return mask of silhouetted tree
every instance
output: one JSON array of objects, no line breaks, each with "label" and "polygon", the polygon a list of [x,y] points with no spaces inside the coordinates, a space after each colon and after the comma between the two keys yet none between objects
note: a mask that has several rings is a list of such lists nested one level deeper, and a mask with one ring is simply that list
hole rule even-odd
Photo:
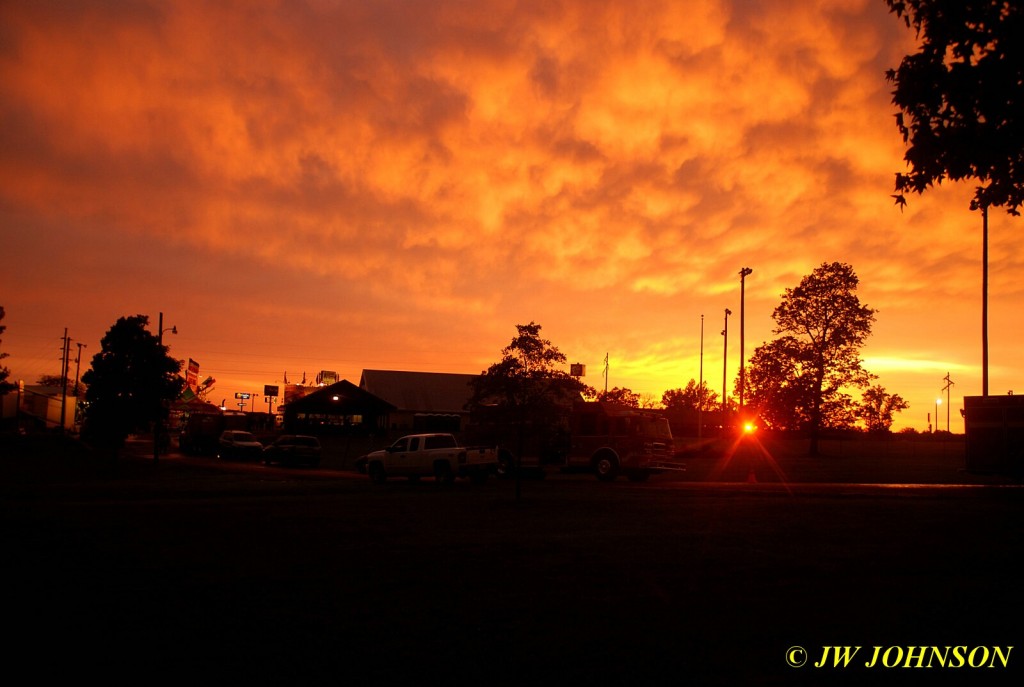
[{"label": "silhouetted tree", "polygon": [[[562,369],[568,359],[551,342],[540,337],[541,325],[531,322],[526,325],[516,325],[517,335],[502,351],[502,358],[473,380],[471,397],[466,407],[476,416],[485,415],[491,422],[514,425],[517,429],[519,448],[516,458],[517,462],[522,455],[527,427],[539,434],[549,433],[562,414],[561,409],[580,399],[585,391],[594,392],[577,378]],[[516,496],[519,496],[519,472],[517,464]]]},{"label": "silhouetted tree", "polygon": [[976,179],[980,184],[972,202],[972,209],[1004,205],[1012,215],[1024,200],[1024,109],[1024,49],[1020,38],[1024,33],[1024,11],[1017,1],[977,0],[886,0],[890,10],[916,31],[921,42],[918,52],[904,57],[898,68],[887,71],[887,79],[894,84],[893,103],[898,106],[897,125],[907,147],[905,157],[911,171],[896,176],[897,203],[905,204],[905,192],[920,193],[947,178],[951,180]]},{"label": "silhouetted tree", "polygon": [[[65,382],[60,375],[41,375],[37,383],[42,386],[60,389]],[[66,390],[69,395],[81,396],[84,395],[85,387],[80,381],[76,389],[74,380],[68,379],[66,382]]]},{"label": "silhouetted tree", "polygon": [[786,289],[780,304],[772,314],[777,326],[773,333],[785,335],[758,348],[751,359],[748,383],[750,387],[750,406],[772,427],[809,430],[811,434],[810,452],[817,455],[819,430],[823,427],[847,427],[854,421],[853,402],[843,389],[866,386],[872,377],[861,365],[859,350],[870,333],[875,311],[861,304],[855,292],[859,281],[850,265],[834,262],[824,263],[803,279],[796,288]]},{"label": "silhouetted tree", "polygon": [[658,399],[654,394],[646,392],[638,394],[638,407],[642,409],[657,409],[661,407],[660,401]]},{"label": "silhouetted tree", "polygon": [[149,317],[137,315],[118,319],[101,341],[101,351],[93,357],[91,368],[84,373],[82,380],[88,387],[86,394],[87,407],[83,432],[84,437],[95,444],[116,449],[121,446],[129,434],[147,430],[158,420],[166,419],[167,403],[180,395],[184,381],[179,375],[182,363],[167,355],[168,347],[160,344],[157,336],[146,329]]},{"label": "silhouetted tree", "polygon": [[768,428],[783,430],[796,430],[809,427],[811,420],[809,409],[813,406],[810,384],[811,375],[806,374],[808,349],[794,338],[786,336],[757,347],[748,363],[746,375],[747,410],[754,412]]},{"label": "silhouetted tree", "polygon": [[[10,373],[6,366],[0,365],[0,395],[4,395],[15,388],[15,385],[7,381]],[[0,323],[5,316],[5,309],[0,305]],[[5,352],[0,351],[0,360],[7,358],[9,354]],[[0,336],[7,330],[5,325],[0,324]]]},{"label": "silhouetted tree", "polygon": [[598,401],[618,404],[634,408],[640,408],[640,395],[627,388],[615,387],[607,391],[600,392],[597,396]]},{"label": "silhouetted tree", "polygon": [[869,388],[863,393],[861,405],[858,410],[858,416],[863,420],[868,431],[873,432],[889,432],[893,423],[895,413],[909,408],[909,404],[897,394],[889,394],[881,385],[876,385]]},{"label": "silhouetted tree", "polygon": [[699,384],[692,378],[684,389],[675,389],[665,391],[662,396],[662,404],[665,408],[675,410],[706,410],[717,409],[718,401],[718,394],[710,389],[706,381]]}]

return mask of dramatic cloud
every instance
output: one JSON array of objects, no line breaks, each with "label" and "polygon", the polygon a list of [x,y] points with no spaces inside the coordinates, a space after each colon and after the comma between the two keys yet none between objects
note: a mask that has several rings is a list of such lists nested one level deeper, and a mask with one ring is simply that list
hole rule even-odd
[{"label": "dramatic cloud", "polygon": [[[490,2],[139,2],[12,2],[0,6],[0,205],[5,259],[2,294],[12,372],[31,377],[54,372],[49,337],[69,326],[79,339],[95,342],[120,315],[163,311],[182,333],[171,342],[174,354],[199,360],[227,394],[279,381],[284,371],[335,369],[354,381],[364,366],[476,373],[495,360],[517,325],[534,319],[571,359],[588,363],[593,384],[608,352],[612,384],[656,395],[698,376],[701,314],[705,315],[705,370],[722,367],[721,330],[724,307],[738,314],[739,268],[755,268],[747,283],[747,354],[772,335],[771,313],[783,291],[824,261],[850,262],[862,280],[862,300],[881,311],[867,352],[883,385],[911,400],[902,422],[920,427],[947,370],[965,395],[980,392],[980,218],[966,210],[971,188],[951,187],[912,201],[902,214],[889,197],[903,154],[883,73],[913,47],[913,37],[878,1]],[[1009,218],[992,216],[992,391],[1010,389],[1023,371],[1015,356],[1023,258]]]}]

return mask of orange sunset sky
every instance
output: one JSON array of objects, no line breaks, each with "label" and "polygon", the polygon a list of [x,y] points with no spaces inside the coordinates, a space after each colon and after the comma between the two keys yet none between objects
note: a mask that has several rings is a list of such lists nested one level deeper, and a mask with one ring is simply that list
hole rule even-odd
[{"label": "orange sunset sky", "polygon": [[[536,321],[570,361],[587,364],[587,383],[603,389],[603,359],[610,356],[610,384],[655,397],[699,377],[704,314],[703,376],[721,394],[724,310],[729,307],[729,392],[739,367],[740,268],[747,267],[745,353],[773,337],[771,315],[782,293],[823,262],[847,261],[861,278],[859,297],[879,313],[862,357],[881,385],[910,402],[894,426],[926,429],[947,372],[953,380],[950,429],[961,433],[962,396],[981,394],[981,217],[968,209],[972,184],[947,184],[898,208],[891,197],[895,172],[906,170],[885,71],[914,49],[915,37],[879,0],[704,0],[372,1],[76,2],[0,1],[0,303],[6,310],[1,348],[13,380],[59,373],[63,328],[83,348],[83,373],[107,329],[122,315],[163,315],[172,356],[200,362],[200,376],[217,378],[214,402],[250,390],[264,411],[263,386],[331,370],[357,384],[363,368],[478,373],[497,360],[519,324]],[[990,393],[1024,392],[1021,221],[998,209],[990,215]]]}]

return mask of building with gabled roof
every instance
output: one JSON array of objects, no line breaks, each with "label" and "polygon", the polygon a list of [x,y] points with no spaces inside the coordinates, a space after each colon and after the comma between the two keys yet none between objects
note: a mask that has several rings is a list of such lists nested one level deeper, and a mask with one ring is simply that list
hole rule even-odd
[{"label": "building with gabled roof", "polygon": [[389,414],[395,410],[395,406],[385,400],[345,380],[319,388],[284,405],[284,426],[288,432],[308,434],[336,433],[340,434],[363,435],[377,434],[387,429]]},{"label": "building with gabled roof", "polygon": [[479,376],[470,374],[372,370],[363,370],[359,387],[396,407],[389,415],[390,430],[416,432],[458,432],[463,429],[469,414],[465,407],[472,394],[471,382]]}]

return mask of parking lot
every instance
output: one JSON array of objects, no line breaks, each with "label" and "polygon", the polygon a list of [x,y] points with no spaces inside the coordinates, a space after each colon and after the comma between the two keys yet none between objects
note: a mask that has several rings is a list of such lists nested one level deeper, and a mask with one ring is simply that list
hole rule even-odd
[{"label": "parking lot", "polygon": [[845,668],[789,665],[788,651],[798,645],[819,659],[824,646],[941,645],[1021,645],[1019,557],[1024,526],[1020,488],[1010,484],[915,488],[811,486],[788,490],[769,483],[684,482],[665,476],[640,485],[561,476],[523,483],[519,500],[510,481],[439,488],[430,481],[373,485],[361,476],[338,471],[223,464],[168,456],[157,466],[127,458],[105,472],[83,470],[73,457],[35,456],[32,470],[4,459],[3,522],[8,627],[15,628],[9,670],[24,662],[38,678],[177,679],[383,684],[449,681],[489,684],[792,684],[922,684],[992,684],[1019,681],[1021,658],[1012,652],[1009,667],[963,670],[868,669],[863,660]]}]

